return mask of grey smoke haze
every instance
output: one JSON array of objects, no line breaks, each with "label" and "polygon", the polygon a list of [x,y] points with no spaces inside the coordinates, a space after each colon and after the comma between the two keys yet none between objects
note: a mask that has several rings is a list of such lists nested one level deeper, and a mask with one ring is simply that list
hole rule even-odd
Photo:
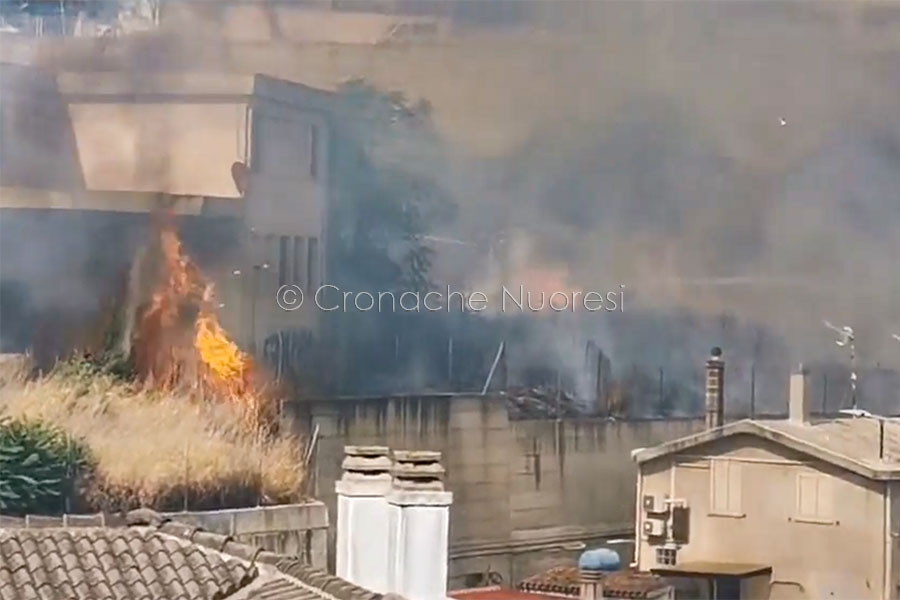
[{"label": "grey smoke haze", "polygon": [[898,364],[900,352],[885,330],[900,322],[900,293],[893,263],[900,254],[900,121],[890,99],[900,91],[900,46],[896,42],[897,24],[870,18],[881,5],[833,4],[678,3],[597,3],[569,7],[592,38],[566,48],[538,42],[521,52],[537,65],[513,112],[541,113],[505,160],[489,196],[471,190],[473,227],[515,228],[530,232],[540,247],[533,260],[566,265],[573,286],[602,290],[622,281],[632,288],[633,306],[657,310],[688,308],[708,317],[727,312],[785,338],[794,361],[839,357],[821,323],[823,316],[857,327],[863,361]]},{"label": "grey smoke haze", "polygon": [[[563,270],[572,288],[605,289],[624,283],[629,287],[632,310],[655,315],[642,323],[635,319],[572,325],[578,330],[601,339],[623,363],[645,358],[647,346],[664,337],[656,361],[696,366],[724,329],[713,326],[723,313],[735,317],[743,331],[764,329],[787,361],[841,358],[821,320],[852,324],[858,331],[863,362],[900,365],[900,346],[888,334],[900,328],[900,288],[894,263],[900,252],[900,122],[895,104],[900,92],[900,22],[897,7],[886,3],[652,2],[547,2],[530,2],[509,14],[527,32],[491,27],[420,45],[307,45],[288,41],[290,22],[274,13],[271,40],[240,43],[223,39],[220,8],[202,2],[189,23],[173,18],[163,36],[146,35],[130,40],[83,41],[64,49],[43,48],[37,60],[60,68],[262,72],[328,88],[353,77],[428,100],[453,156],[427,148],[402,148],[407,165],[441,181],[460,206],[459,218],[441,234],[482,243],[512,230],[528,237],[528,256],[517,257],[522,264]],[[454,268],[452,256],[443,261],[447,279],[464,272],[471,283],[495,276],[487,260],[472,261],[469,255]],[[725,355],[744,362],[755,335],[746,334]],[[481,19],[485,26],[498,22],[495,15]],[[477,9],[464,20],[479,22]]]}]

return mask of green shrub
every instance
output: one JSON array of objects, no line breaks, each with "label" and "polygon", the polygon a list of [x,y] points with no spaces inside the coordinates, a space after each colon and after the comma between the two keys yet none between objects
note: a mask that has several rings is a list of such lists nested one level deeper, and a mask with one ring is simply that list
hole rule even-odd
[{"label": "green shrub", "polygon": [[65,377],[85,382],[89,382],[99,376],[108,376],[121,381],[130,381],[134,374],[132,365],[128,357],[118,352],[111,350],[105,350],[99,354],[84,353],[75,355],[64,361],[57,363],[54,370],[59,374]]},{"label": "green shrub", "polygon": [[13,515],[58,513],[66,509],[66,498],[73,498],[76,484],[90,469],[90,456],[84,446],[69,438],[60,430],[36,421],[6,418],[0,420],[0,512]]}]

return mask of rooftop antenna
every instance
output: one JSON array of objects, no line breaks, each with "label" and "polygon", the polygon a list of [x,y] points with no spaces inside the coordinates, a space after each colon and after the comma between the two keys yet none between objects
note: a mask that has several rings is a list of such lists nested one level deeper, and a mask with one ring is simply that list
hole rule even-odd
[{"label": "rooftop antenna", "polygon": [[838,334],[838,338],[836,341],[836,346],[848,348],[850,355],[850,365],[851,369],[850,378],[851,404],[851,410],[857,411],[857,397],[856,393],[857,381],[855,338],[853,329],[849,326],[838,327],[825,320],[823,322],[825,326]]}]

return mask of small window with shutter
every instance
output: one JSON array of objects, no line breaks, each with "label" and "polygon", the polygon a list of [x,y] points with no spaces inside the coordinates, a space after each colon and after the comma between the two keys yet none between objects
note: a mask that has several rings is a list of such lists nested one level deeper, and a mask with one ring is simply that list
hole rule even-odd
[{"label": "small window with shutter", "polygon": [[795,514],[793,520],[802,522],[826,524],[834,524],[834,520],[831,491],[831,480],[827,476],[816,473],[799,473],[797,477],[796,500]]},{"label": "small window with shutter", "polygon": [[728,459],[711,459],[710,464],[710,505],[709,514],[717,516],[740,517],[745,516],[742,510],[742,482],[741,463]]}]

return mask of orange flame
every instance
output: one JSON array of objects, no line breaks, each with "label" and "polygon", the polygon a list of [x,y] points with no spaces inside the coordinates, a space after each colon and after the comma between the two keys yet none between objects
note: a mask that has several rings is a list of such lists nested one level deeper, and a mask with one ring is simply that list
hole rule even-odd
[{"label": "orange flame", "polygon": [[257,426],[264,401],[262,390],[253,386],[254,362],[229,337],[217,319],[214,287],[185,253],[171,220],[165,219],[160,226],[159,247],[158,283],[145,310],[141,312],[137,327],[134,361],[138,372],[148,384],[161,389],[187,387],[235,402]]}]

